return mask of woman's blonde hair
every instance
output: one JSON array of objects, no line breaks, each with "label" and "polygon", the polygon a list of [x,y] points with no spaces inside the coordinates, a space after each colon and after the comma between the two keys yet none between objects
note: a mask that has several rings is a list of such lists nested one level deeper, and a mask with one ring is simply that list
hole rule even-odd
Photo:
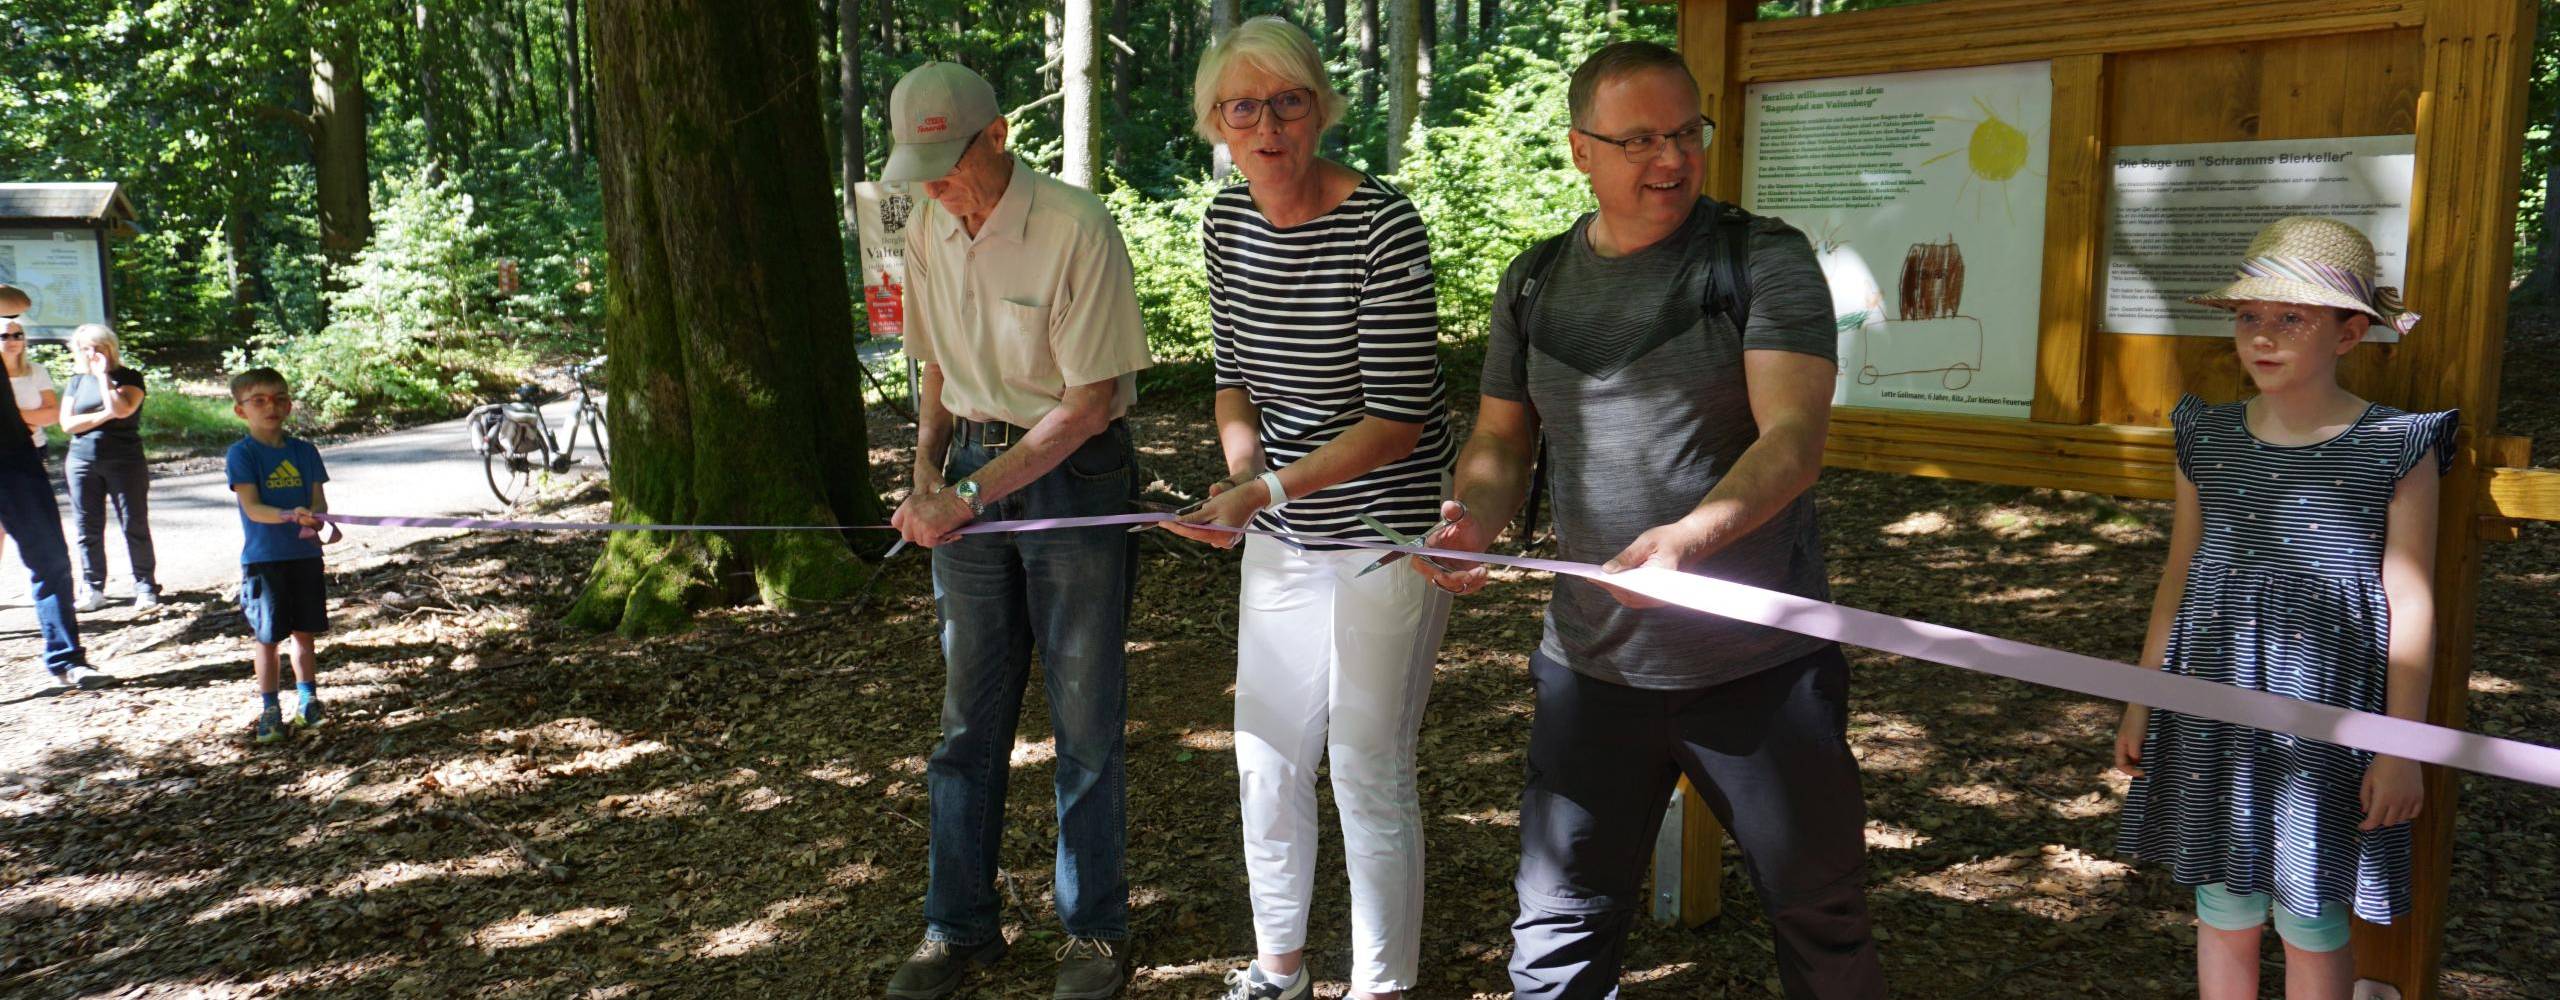
[{"label": "woman's blonde hair", "polygon": [[81,325],[74,330],[70,343],[75,350],[82,346],[91,346],[107,356],[111,367],[121,366],[120,342],[111,328],[103,324],[91,323]]},{"label": "woman's blonde hair", "polygon": [[1192,100],[1196,134],[1215,147],[1227,141],[1218,119],[1216,88],[1232,66],[1248,65],[1314,92],[1319,134],[1339,122],[1347,100],[1330,85],[1322,59],[1309,35],[1290,22],[1272,14],[1250,18],[1213,42],[1203,54],[1195,74]]}]

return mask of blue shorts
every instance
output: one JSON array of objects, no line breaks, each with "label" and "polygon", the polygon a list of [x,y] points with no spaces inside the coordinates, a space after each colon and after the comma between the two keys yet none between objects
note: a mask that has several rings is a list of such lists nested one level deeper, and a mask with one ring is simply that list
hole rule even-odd
[{"label": "blue shorts", "polygon": [[239,599],[241,609],[258,642],[271,645],[281,643],[295,633],[319,634],[327,629],[325,568],[321,557],[243,564]]}]

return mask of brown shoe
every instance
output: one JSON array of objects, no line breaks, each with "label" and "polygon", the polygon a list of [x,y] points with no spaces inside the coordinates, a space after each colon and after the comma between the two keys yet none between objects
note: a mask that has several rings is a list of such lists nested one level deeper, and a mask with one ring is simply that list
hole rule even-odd
[{"label": "brown shoe", "polygon": [[1107,1000],[1119,994],[1127,979],[1126,941],[1071,937],[1057,950],[1058,968],[1052,1000]]},{"label": "brown shoe", "polygon": [[887,989],[888,995],[896,1000],[940,1000],[956,991],[972,970],[993,965],[1007,956],[1008,944],[999,936],[985,943],[976,945],[960,945],[937,939],[926,939],[895,973]]}]

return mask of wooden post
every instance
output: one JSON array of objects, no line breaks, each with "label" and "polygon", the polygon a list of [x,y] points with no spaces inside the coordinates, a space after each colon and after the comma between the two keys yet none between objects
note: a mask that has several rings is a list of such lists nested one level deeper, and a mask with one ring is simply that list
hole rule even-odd
[{"label": "wooden post", "polygon": [[[1740,195],[1743,104],[1735,50],[1738,26],[1754,17],[1756,8],[1752,0],[1682,0],[1677,29],[1679,47],[1700,89],[1700,109],[1718,124],[1717,137],[1707,150],[1704,192],[1720,201],[1738,202]],[[1678,810],[1681,823],[1678,914],[1678,925],[1692,928],[1720,916],[1723,830],[1714,815],[1684,777]]]},{"label": "wooden post", "polygon": [[1707,150],[1704,193],[1720,201],[1737,204],[1740,198],[1742,132],[1744,115],[1743,86],[1739,72],[1737,27],[1754,18],[1756,8],[1752,0],[1681,0],[1677,29],[1678,47],[1700,89],[1700,109],[1717,123],[1717,138]]},{"label": "wooden post", "polygon": [[[2451,471],[2443,480],[2435,591],[2437,652],[2428,716],[2431,722],[2460,728],[2465,720],[2481,547],[2474,516],[2482,507],[2482,451],[2495,429],[2528,74],[2534,50],[2536,5],[2526,0],[2438,0],[2429,4],[2422,32],[2424,59],[2417,115],[2417,157],[2406,282],[2411,306],[2426,318],[2403,346],[2393,378],[2405,388],[2399,395],[2410,409],[2460,408],[2465,431]],[[2457,783],[2442,767],[2426,767],[2427,798],[2415,828],[2412,913],[2389,926],[2358,925],[2355,943],[2358,975],[2395,985],[2410,1000],[2437,996],[2453,838]]]},{"label": "wooden post", "polygon": [[2032,420],[2082,425],[2092,420],[2093,360],[2102,286],[2096,281],[2106,229],[2104,217],[2109,178],[2105,154],[2105,57],[2097,53],[2059,57],[2052,61],[2052,90],[2045,234],[2036,384],[2031,407]]}]

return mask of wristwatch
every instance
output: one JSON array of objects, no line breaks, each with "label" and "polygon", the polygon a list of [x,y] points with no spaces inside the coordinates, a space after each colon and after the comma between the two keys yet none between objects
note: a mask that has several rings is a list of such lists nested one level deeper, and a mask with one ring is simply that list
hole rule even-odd
[{"label": "wristwatch", "polygon": [[972,478],[965,478],[953,486],[952,491],[971,511],[973,517],[983,517],[984,509],[978,498],[980,491],[979,485]]}]

